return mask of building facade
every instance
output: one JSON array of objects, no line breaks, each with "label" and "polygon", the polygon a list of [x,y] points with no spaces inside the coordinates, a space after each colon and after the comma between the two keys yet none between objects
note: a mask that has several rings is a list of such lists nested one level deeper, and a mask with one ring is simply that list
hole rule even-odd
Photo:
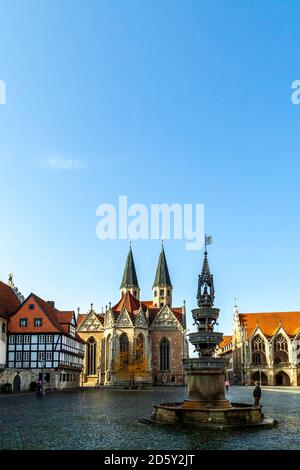
[{"label": "building facade", "polygon": [[28,390],[33,383],[42,380],[46,388],[59,389],[75,387],[79,387],[84,351],[84,341],[77,335],[75,313],[71,311],[61,311],[56,309],[53,301],[46,301],[32,293],[22,302],[8,318],[7,327],[7,344],[6,367],[0,376],[0,384],[12,383],[13,391]]},{"label": "building facade", "polygon": [[0,371],[4,370],[6,366],[7,358],[7,336],[8,322],[11,315],[15,312],[22,302],[23,298],[19,293],[17,288],[13,284],[11,275],[10,274],[9,283],[7,284],[0,281]]},{"label": "building facade", "polygon": [[279,312],[257,313],[239,313],[236,304],[234,310],[234,323],[232,340],[227,344],[220,348],[219,354],[226,354],[232,356],[234,382],[238,384],[243,384],[252,385],[257,381],[264,385],[272,385],[295,386],[300,385],[300,312]]},{"label": "building facade", "polygon": [[140,289],[138,281],[131,246],[128,253],[120,289],[120,299],[115,305],[106,307],[104,312],[97,314],[92,308],[86,315],[79,315],[77,331],[80,337],[86,341],[83,380],[84,385],[123,385],[131,383],[144,384],[184,384],[184,377],[182,359],[188,356],[188,347],[185,335],[186,331],[186,318],[185,305],[178,307],[172,307],[172,297],[173,289],[163,246],[159,258],[152,290],[152,300],[140,301]]}]

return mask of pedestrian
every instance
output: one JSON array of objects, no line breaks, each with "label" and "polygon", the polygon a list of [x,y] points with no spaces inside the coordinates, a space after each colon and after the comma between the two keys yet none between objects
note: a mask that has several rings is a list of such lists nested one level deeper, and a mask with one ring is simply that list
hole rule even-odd
[{"label": "pedestrian", "polygon": [[41,389],[42,387],[40,379],[37,383],[37,396],[41,396]]},{"label": "pedestrian", "polygon": [[255,382],[255,387],[253,392],[254,402],[255,406],[259,406],[259,404],[261,397],[261,388],[258,382]]},{"label": "pedestrian", "polygon": [[226,379],[224,384],[225,386],[226,392],[230,391],[229,390],[229,383],[228,379]]}]

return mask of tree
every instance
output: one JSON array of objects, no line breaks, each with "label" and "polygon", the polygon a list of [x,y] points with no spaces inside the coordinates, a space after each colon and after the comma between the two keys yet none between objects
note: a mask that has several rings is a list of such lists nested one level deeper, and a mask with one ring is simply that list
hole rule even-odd
[{"label": "tree", "polygon": [[115,359],[113,367],[113,370],[117,377],[117,378],[128,381],[133,389],[136,387],[136,378],[144,378],[149,374],[148,367],[148,362],[144,354],[143,342],[136,341],[135,349],[132,355],[127,351],[123,352],[119,352],[118,356]]}]

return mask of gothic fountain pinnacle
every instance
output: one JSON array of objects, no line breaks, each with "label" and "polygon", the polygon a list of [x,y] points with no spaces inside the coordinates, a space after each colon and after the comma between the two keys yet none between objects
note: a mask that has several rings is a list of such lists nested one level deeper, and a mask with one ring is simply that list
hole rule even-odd
[{"label": "gothic fountain pinnacle", "polygon": [[[228,359],[221,357],[216,357],[215,352],[217,345],[222,341],[223,333],[214,331],[219,316],[220,310],[214,306],[215,295],[213,275],[210,270],[208,259],[207,247],[205,245],[204,259],[201,273],[198,282],[197,299],[198,307],[192,310],[192,316],[197,327],[197,331],[189,334],[189,341],[194,347],[199,357],[183,359],[183,366],[187,376],[188,396],[182,403],[166,403],[155,405],[151,419],[143,421],[152,424],[179,426],[190,426],[198,428],[220,428],[218,429],[237,427],[241,428],[252,427],[273,427],[277,422],[273,419],[264,417],[261,406],[255,406],[250,404],[230,402],[225,396],[224,382]],[[211,237],[205,237],[210,239],[211,244]]]}]

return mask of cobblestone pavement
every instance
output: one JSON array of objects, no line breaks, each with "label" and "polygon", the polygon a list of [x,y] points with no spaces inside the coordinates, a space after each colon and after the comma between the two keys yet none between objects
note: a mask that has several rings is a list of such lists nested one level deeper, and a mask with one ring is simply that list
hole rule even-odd
[{"label": "cobblestone pavement", "polygon": [[[139,419],[150,416],[153,404],[162,402],[181,401],[184,395],[184,388],[157,388],[147,391],[105,390],[106,389],[70,392],[50,393],[41,399],[32,394],[16,396],[0,396],[0,449],[148,449],[167,450],[178,449],[300,449],[300,405],[299,390],[288,389],[263,391],[262,405],[265,415],[276,418],[279,422],[278,427],[264,430],[224,431],[183,431],[154,427],[140,423]],[[229,398],[234,401],[252,402],[252,387],[231,387]]]}]

